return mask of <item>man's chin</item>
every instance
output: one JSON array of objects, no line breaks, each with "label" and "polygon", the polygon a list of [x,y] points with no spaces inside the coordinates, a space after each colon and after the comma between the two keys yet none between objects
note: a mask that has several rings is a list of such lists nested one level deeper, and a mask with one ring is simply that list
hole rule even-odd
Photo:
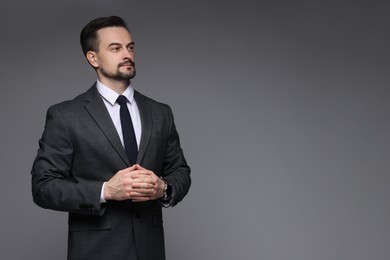
[{"label": "man's chin", "polygon": [[132,66],[131,68],[127,70],[124,72],[119,72],[118,75],[122,76],[124,78],[130,79],[134,78],[134,77],[136,73],[135,69]]},{"label": "man's chin", "polygon": [[103,75],[108,78],[115,79],[113,80],[125,81],[129,81],[133,78],[135,77],[136,73],[135,69],[133,70],[124,72],[120,71],[116,71],[118,72],[114,74],[101,70],[102,74]]},{"label": "man's chin", "polygon": [[130,73],[132,74],[124,74],[118,75],[117,79],[126,80],[130,80],[135,77],[135,72]]}]

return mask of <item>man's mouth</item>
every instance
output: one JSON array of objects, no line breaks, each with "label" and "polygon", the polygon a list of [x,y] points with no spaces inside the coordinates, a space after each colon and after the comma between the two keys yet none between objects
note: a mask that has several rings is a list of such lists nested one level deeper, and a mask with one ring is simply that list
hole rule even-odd
[{"label": "man's mouth", "polygon": [[134,67],[134,63],[128,62],[124,62],[126,63],[121,63],[120,62],[119,67],[125,67],[123,66],[128,67]]}]

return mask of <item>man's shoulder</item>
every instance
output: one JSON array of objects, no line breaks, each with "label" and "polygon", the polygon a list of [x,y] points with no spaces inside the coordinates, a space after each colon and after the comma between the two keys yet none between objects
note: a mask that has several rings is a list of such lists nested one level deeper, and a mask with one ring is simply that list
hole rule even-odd
[{"label": "man's shoulder", "polygon": [[80,108],[81,107],[83,107],[85,102],[94,90],[93,91],[94,85],[93,87],[89,89],[83,93],[80,94],[74,98],[70,100],[66,100],[55,104],[50,106],[49,109],[50,110],[58,110],[63,112],[67,111],[76,110]]},{"label": "man's shoulder", "polygon": [[137,91],[134,92],[135,98],[137,103],[140,102],[145,102],[151,106],[152,108],[155,107],[161,109],[170,109],[168,104],[158,101],[150,97],[144,95]]}]

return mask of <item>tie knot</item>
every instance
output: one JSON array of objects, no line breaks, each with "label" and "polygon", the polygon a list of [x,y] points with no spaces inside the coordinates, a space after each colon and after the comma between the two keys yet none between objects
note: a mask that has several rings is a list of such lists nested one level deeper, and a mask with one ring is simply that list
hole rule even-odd
[{"label": "tie knot", "polygon": [[127,103],[127,98],[125,96],[121,95],[117,98],[116,102],[120,105],[122,106],[123,105]]}]

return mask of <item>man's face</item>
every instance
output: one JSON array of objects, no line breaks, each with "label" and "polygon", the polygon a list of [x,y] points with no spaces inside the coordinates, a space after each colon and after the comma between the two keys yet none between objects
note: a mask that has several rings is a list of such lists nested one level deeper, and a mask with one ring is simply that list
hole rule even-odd
[{"label": "man's face", "polygon": [[99,46],[98,51],[89,53],[94,56],[87,57],[93,67],[97,69],[98,76],[101,81],[109,80],[110,81],[114,80],[121,81],[128,81],[134,77],[136,73],[134,59],[134,43],[128,30],[122,27],[107,27],[97,31],[97,34]]}]

